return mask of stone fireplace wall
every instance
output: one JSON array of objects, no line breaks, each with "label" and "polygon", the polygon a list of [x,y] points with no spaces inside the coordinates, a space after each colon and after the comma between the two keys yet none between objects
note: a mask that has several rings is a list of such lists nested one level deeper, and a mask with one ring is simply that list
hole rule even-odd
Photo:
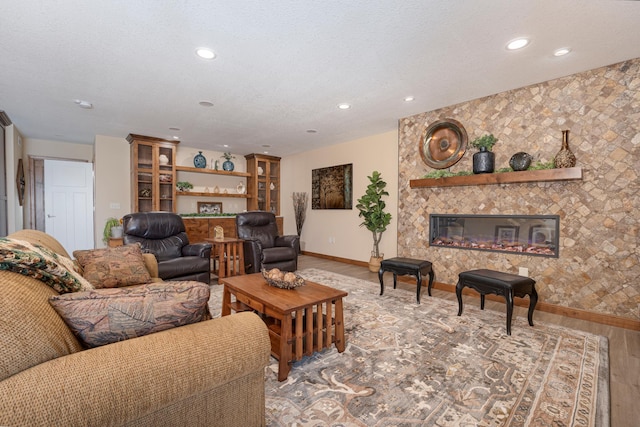
[{"label": "stone fireplace wall", "polygon": [[[404,118],[399,123],[398,255],[433,261],[437,282],[456,284],[458,272],[485,267],[518,274],[518,267],[526,267],[536,282],[541,301],[562,306],[638,320],[640,316],[640,273],[639,250],[640,199],[638,171],[640,166],[640,58]],[[562,145],[562,130],[569,129],[569,145],[577,158],[577,166],[583,168],[583,181],[577,181],[410,189],[409,182],[434,170],[424,164],[418,151],[420,137],[429,123],[446,118],[456,119],[463,124],[471,140],[486,133],[492,133],[499,139],[494,148],[497,168],[507,167],[511,155],[523,150],[541,161],[551,161]],[[477,214],[560,215],[560,258],[546,258],[488,252],[460,250],[429,246],[429,213]],[[461,160],[449,169],[453,172],[471,170],[474,149],[470,148]]]}]

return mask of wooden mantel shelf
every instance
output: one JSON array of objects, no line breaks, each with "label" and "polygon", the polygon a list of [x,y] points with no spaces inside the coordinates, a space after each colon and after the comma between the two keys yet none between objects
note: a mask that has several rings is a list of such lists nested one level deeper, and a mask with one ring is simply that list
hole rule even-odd
[{"label": "wooden mantel shelf", "polygon": [[460,176],[456,176],[440,178],[426,178],[410,180],[410,188],[439,187],[464,186],[515,183],[554,181],[582,180],[582,168],[576,167],[572,168],[562,168],[512,172],[495,173]]}]

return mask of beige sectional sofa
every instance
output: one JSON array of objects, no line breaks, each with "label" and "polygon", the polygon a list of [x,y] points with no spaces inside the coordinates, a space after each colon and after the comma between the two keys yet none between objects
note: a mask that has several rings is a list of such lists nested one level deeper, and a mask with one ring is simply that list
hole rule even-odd
[{"label": "beige sectional sofa", "polygon": [[[194,426],[264,426],[264,370],[269,358],[270,348],[268,333],[262,320],[253,313],[242,313],[179,327],[90,349],[84,347],[49,303],[49,298],[59,294],[51,287],[36,279],[8,271],[0,271],[0,426],[38,425],[81,426],[134,425],[149,426],[189,425]],[[59,243],[46,234],[25,229],[8,237],[42,245],[63,256],[69,256]],[[145,259],[149,264],[153,276],[153,259]]]}]

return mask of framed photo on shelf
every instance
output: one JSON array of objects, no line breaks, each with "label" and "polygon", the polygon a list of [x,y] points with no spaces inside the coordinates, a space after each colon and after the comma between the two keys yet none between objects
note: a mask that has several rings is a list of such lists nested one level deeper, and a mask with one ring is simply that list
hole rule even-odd
[{"label": "framed photo on shelf", "polygon": [[510,226],[502,225],[495,227],[495,239],[496,243],[512,244],[516,244],[518,242],[519,232],[519,226]]},{"label": "framed photo on shelf", "polygon": [[222,202],[197,202],[197,212],[200,214],[219,214],[223,213],[222,206]]}]

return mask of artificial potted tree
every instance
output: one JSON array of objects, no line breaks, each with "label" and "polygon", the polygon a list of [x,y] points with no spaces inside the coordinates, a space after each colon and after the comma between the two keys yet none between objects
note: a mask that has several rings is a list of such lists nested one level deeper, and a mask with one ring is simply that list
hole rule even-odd
[{"label": "artificial potted tree", "polygon": [[492,134],[488,134],[475,139],[469,144],[479,150],[478,152],[473,155],[473,174],[490,173],[494,172],[495,164],[495,156],[492,150],[493,145],[497,142],[497,138]]},{"label": "artificial potted tree", "polygon": [[379,250],[379,244],[383,233],[391,221],[391,214],[384,211],[386,205],[381,197],[390,195],[385,189],[387,183],[381,179],[381,174],[377,171],[373,171],[372,175],[367,177],[370,181],[365,193],[358,201],[356,207],[359,211],[359,216],[365,219],[359,226],[363,226],[373,233],[373,247],[369,264],[369,270],[373,272],[378,272],[382,260],[384,256]]}]

